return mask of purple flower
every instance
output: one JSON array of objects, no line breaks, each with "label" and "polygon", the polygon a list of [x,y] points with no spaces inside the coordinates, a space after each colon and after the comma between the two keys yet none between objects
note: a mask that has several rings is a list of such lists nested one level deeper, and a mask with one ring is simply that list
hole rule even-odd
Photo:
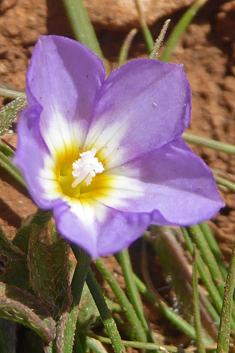
[{"label": "purple flower", "polygon": [[103,65],[100,59],[86,47],[70,39],[56,36],[42,36],[37,42],[27,74],[26,87],[28,106],[21,114],[18,126],[18,147],[14,161],[22,171],[30,193],[36,204],[43,209],[52,210],[59,233],[70,241],[82,247],[94,258],[99,256],[117,252],[125,248],[142,235],[150,224],[161,225],[191,225],[211,218],[224,204],[219,195],[211,172],[204,162],[191,151],[180,137],[189,124],[191,108],[191,90],[181,65],[169,64],[150,59],[133,60],[115,71],[106,79]]}]

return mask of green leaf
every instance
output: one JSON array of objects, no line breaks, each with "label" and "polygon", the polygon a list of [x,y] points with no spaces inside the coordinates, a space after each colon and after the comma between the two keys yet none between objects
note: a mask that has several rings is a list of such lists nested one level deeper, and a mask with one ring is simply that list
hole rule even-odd
[{"label": "green leaf", "polygon": [[30,282],[35,294],[50,311],[55,318],[59,318],[60,314],[64,312],[64,308],[71,305],[71,289],[69,281],[69,265],[68,258],[69,250],[68,243],[55,232],[52,237],[48,231],[41,232],[41,229],[35,225],[32,229],[29,241],[28,256],[28,265],[30,278]]},{"label": "green leaf", "polygon": [[23,253],[20,249],[12,244],[6,236],[3,231],[1,227],[0,228],[0,254],[3,254],[8,257],[12,257],[17,258],[24,254]]},{"label": "green leaf", "polygon": [[35,297],[27,292],[20,289],[16,287],[8,285],[4,283],[0,282],[0,317],[17,322],[29,327],[37,333],[43,340],[48,345],[53,339],[55,332],[55,323],[53,319],[48,311]]},{"label": "green leaf", "polygon": [[11,125],[17,118],[20,113],[27,105],[27,100],[24,98],[16,98],[15,100],[5,105],[3,109],[0,112],[0,136],[4,134],[4,133],[8,131]]},{"label": "green leaf", "polygon": [[33,225],[37,225],[41,231],[45,228],[47,224],[51,217],[51,212],[38,209],[35,213],[27,218],[22,225],[22,226],[16,234],[13,240],[13,244],[19,247],[24,253],[28,253],[28,245],[29,239]]},{"label": "green leaf", "polygon": [[43,230],[51,217],[51,213],[47,211],[43,211],[38,209],[36,213],[26,219],[14,238],[12,244],[18,248],[25,254],[20,257],[16,259],[12,258],[8,259],[5,266],[3,275],[0,278],[3,282],[10,285],[14,285],[20,288],[25,290],[29,290],[29,276],[27,260],[28,248],[29,239],[31,234],[33,225],[38,227]]}]

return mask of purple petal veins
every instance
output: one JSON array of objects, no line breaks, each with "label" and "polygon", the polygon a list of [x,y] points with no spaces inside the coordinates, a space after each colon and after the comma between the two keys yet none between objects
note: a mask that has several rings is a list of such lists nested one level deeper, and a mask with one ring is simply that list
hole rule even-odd
[{"label": "purple petal veins", "polygon": [[163,225],[191,225],[211,218],[224,204],[219,195],[212,173],[202,160],[193,153],[179,137],[190,123],[191,105],[191,90],[181,65],[165,63],[150,59],[133,60],[113,72],[106,80],[102,61],[86,47],[70,39],[56,36],[41,36],[36,44],[26,78],[26,89],[28,106],[21,114],[18,125],[18,146],[14,161],[22,171],[30,193],[36,204],[43,209],[52,209],[58,230],[62,236],[83,248],[94,258],[121,251],[142,235],[150,224]]}]

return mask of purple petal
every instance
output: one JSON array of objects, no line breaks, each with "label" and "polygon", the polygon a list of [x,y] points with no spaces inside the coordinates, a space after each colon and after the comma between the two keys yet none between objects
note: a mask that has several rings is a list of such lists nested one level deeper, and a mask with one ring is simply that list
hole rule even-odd
[{"label": "purple petal", "polygon": [[177,140],[168,144],[157,150],[148,153],[122,166],[109,171],[110,175],[120,176],[119,182],[115,184],[115,191],[110,198],[98,199],[107,205],[121,211],[126,212],[133,210],[136,212],[152,212],[156,210],[160,212],[154,216],[154,224],[192,225],[204,221],[213,217],[224,204],[218,193],[217,187],[211,171],[202,160],[189,149],[183,140]]},{"label": "purple petal", "polygon": [[91,116],[97,94],[101,86],[105,79],[105,71],[102,63],[100,59],[86,47],[73,40],[67,38],[56,36],[41,36],[36,45],[32,57],[30,66],[27,73],[27,96],[29,105],[34,105],[36,100],[43,108],[40,120],[40,130],[43,138],[52,154],[56,154],[58,150],[65,149],[74,141],[82,147],[86,134],[89,120]]},{"label": "purple petal", "polygon": [[39,129],[39,122],[41,110],[40,106],[28,107],[22,112],[17,126],[18,138],[18,146],[14,158],[14,162],[21,170],[30,193],[36,204],[43,209],[51,209],[56,202],[55,200],[57,196],[44,186],[51,180],[48,180],[48,174],[51,171],[46,169],[45,160],[51,162],[51,157],[47,147],[41,136]]},{"label": "purple petal", "polygon": [[112,73],[104,84],[100,92],[97,104],[94,111],[92,120],[85,146],[89,149],[93,147],[104,153],[105,161],[109,168],[116,166],[151,150],[159,148],[170,141],[180,136],[190,122],[191,102],[191,93],[188,81],[184,73],[182,65],[168,64],[154,60],[148,59],[143,59],[139,60],[133,60]]},{"label": "purple petal", "polygon": [[107,207],[94,201],[91,207],[91,202],[87,205],[80,205],[74,208],[67,205],[66,203],[62,202],[55,207],[53,214],[60,234],[73,243],[80,246],[90,254],[93,258],[119,252],[120,251],[127,247],[143,234],[150,223],[151,215],[125,212],[121,212]]}]

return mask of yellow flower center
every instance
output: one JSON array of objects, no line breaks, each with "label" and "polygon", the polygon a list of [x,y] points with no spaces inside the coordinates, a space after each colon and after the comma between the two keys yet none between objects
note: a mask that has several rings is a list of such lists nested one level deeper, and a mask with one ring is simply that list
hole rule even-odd
[{"label": "yellow flower center", "polygon": [[89,151],[84,152],[79,154],[80,157],[76,160],[73,153],[70,157],[66,152],[64,158],[60,159],[58,164],[57,162],[57,171],[58,181],[63,193],[67,196],[74,198],[84,197],[87,193],[92,191],[98,187],[102,187],[102,179],[99,178],[100,182],[95,178],[96,174],[101,174],[104,170],[103,164],[95,157],[97,150],[94,148]]}]

